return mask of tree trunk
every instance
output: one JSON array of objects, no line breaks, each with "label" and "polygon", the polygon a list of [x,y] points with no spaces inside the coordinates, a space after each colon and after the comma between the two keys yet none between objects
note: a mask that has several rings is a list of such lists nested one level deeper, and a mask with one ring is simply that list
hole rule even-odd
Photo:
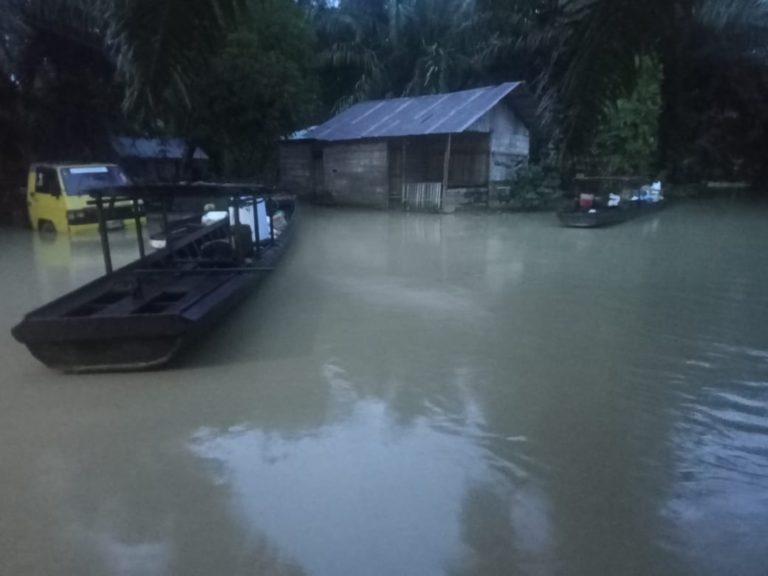
[{"label": "tree trunk", "polygon": [[387,5],[388,11],[389,39],[393,47],[397,47],[399,39],[398,37],[399,33],[399,0],[388,0]]},{"label": "tree trunk", "polygon": [[686,52],[689,46],[693,15],[693,0],[676,0],[670,7],[669,20],[666,24],[661,45],[660,54],[663,75],[661,89],[662,109],[659,120],[658,155],[658,168],[666,173],[666,180],[673,184],[680,183],[685,177],[682,166],[685,159],[688,134],[684,120],[685,92],[685,78],[689,62],[686,62]]}]

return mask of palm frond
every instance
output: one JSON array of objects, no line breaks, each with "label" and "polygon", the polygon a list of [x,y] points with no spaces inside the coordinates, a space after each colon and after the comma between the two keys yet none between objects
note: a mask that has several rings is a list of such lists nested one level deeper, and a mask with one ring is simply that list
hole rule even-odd
[{"label": "palm frond", "polygon": [[557,26],[561,37],[554,49],[551,61],[542,76],[539,88],[542,116],[551,125],[556,124],[560,129],[566,149],[577,149],[588,141],[596,125],[604,115],[607,106],[631,90],[637,77],[638,64],[637,55],[653,51],[658,35],[653,33],[654,27],[663,26],[665,9],[661,0],[651,10],[648,4],[627,0],[571,0],[564,4]]},{"label": "palm frond", "polygon": [[189,88],[221,46],[228,30],[236,24],[238,14],[246,9],[246,0],[112,0],[109,16],[110,23],[109,44],[114,53],[119,70],[127,86],[125,105],[128,109],[157,111],[164,102],[169,105],[190,106]]},{"label": "palm frond", "polygon": [[698,58],[716,62],[731,63],[748,62],[754,65],[768,66],[768,3],[761,0],[702,0],[697,13],[697,24],[701,31],[707,38],[707,42],[702,42],[697,54]]}]

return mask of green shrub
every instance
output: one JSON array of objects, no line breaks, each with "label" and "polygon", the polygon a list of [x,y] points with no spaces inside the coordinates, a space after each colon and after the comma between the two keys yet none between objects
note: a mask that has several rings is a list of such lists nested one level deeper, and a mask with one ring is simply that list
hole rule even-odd
[{"label": "green shrub", "polygon": [[508,209],[515,210],[538,210],[551,208],[562,196],[559,172],[556,167],[548,163],[524,165],[518,170],[513,180],[497,183],[498,198],[501,205]]}]

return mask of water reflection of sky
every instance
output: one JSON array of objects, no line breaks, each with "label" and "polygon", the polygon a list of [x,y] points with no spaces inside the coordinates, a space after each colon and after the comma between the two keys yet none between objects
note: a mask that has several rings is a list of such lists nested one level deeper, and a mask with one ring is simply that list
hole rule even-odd
[{"label": "water reflection of sky", "polygon": [[[768,358],[764,336],[768,275],[755,239],[766,240],[765,212],[752,219],[703,218],[672,208],[658,227],[650,220],[595,233],[558,229],[552,216],[449,217],[310,211],[294,251],[262,290],[220,326],[175,369],[163,372],[66,378],[42,368],[11,339],[8,329],[21,313],[103,272],[98,236],[42,245],[26,233],[8,244],[14,273],[5,275],[3,360],[7,370],[0,422],[5,442],[0,509],[0,572],[59,574],[368,574],[681,575],[762,574],[768,557],[765,530],[768,520]],[[118,260],[134,257],[136,246],[128,231],[112,235]]]},{"label": "water reflection of sky", "polygon": [[[206,428],[197,430],[190,443],[194,452],[211,463],[210,469],[217,482],[230,487],[234,511],[248,525],[271,540],[282,554],[295,559],[308,574],[415,574],[474,573],[478,557],[488,562],[494,555],[520,554],[536,565],[551,547],[545,500],[523,486],[516,492],[489,452],[474,440],[483,437],[480,412],[470,405],[462,426],[447,422],[437,409],[433,416],[421,416],[404,426],[398,423],[385,402],[377,399],[358,399],[335,368],[325,370],[330,381],[336,421],[307,434],[288,437],[242,426],[222,431]],[[488,543],[487,520],[489,513],[501,518]],[[495,513],[486,509],[488,500],[498,507]],[[522,438],[508,438],[508,442],[521,442]]]},{"label": "water reflection of sky", "polygon": [[[695,574],[755,574],[754,569],[768,561],[768,401],[768,382],[750,379],[729,380],[733,375],[766,374],[766,354],[752,349],[717,345],[706,356],[706,360],[687,361],[686,377],[696,394],[687,394],[680,406],[680,418],[671,439],[676,455],[675,481],[670,496],[662,508],[662,514],[674,528],[677,541],[672,543]],[[763,526],[764,534],[755,534],[755,527]]]}]

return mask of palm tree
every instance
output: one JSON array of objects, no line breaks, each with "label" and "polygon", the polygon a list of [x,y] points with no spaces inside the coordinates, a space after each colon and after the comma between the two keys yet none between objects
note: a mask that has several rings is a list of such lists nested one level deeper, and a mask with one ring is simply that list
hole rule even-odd
[{"label": "palm tree", "polygon": [[335,110],[340,110],[360,100],[387,96],[390,91],[389,75],[386,69],[386,63],[393,49],[390,39],[391,32],[388,11],[383,1],[377,2],[365,2],[346,1],[338,6],[317,12],[314,19],[320,48],[319,63],[325,77],[328,104]]},{"label": "palm tree", "polygon": [[[558,41],[541,83],[542,106],[552,122],[560,127],[564,151],[578,150],[587,144],[595,126],[604,114],[607,106],[632,88],[638,76],[640,56],[658,56],[662,67],[662,113],[660,121],[660,157],[671,168],[673,180],[688,133],[683,119],[688,76],[694,67],[702,68],[722,64],[724,58],[765,58],[768,5],[760,0],[645,0],[561,0],[553,30]],[[712,38],[728,39],[725,45],[712,42]]]},{"label": "palm tree", "polygon": [[124,103],[126,108],[160,110],[167,100],[176,105],[190,105],[189,90],[195,78],[204,72],[205,66],[220,48],[228,30],[234,26],[240,13],[246,9],[247,0],[0,0],[0,8],[4,15],[3,26],[4,38],[10,38],[14,42],[12,57],[20,81],[30,84],[45,59],[56,55],[48,48],[57,40],[98,52],[116,68],[118,78],[124,81],[126,89]]},{"label": "palm tree", "polygon": [[475,4],[473,0],[413,0],[404,14],[403,29],[401,36],[401,45],[395,56],[397,63],[393,68],[403,71],[405,75],[401,81],[403,93],[413,95],[445,92],[461,88],[472,74],[473,62],[471,56],[475,48]]},{"label": "palm tree", "polygon": [[1,32],[4,58],[0,58],[0,73],[4,103],[4,123],[11,131],[5,135],[4,146],[16,149],[14,156],[23,158],[29,155],[29,150],[41,148],[40,152],[62,156],[83,148],[83,144],[100,130],[106,113],[102,104],[110,98],[114,67],[103,48],[104,21],[98,11],[85,10],[83,5],[72,2],[32,0],[4,0],[2,8],[7,17],[2,23]]},{"label": "palm tree", "polygon": [[247,2],[243,0],[106,0],[108,22],[107,45],[114,56],[119,72],[127,87],[125,102],[127,108],[141,111],[146,109],[152,113],[180,105],[187,108],[191,106],[190,88],[222,46],[228,32],[236,23],[240,14],[247,9]]},{"label": "palm tree", "polygon": [[[193,87],[205,73],[209,62],[215,57],[229,30],[235,27],[238,14],[246,9],[246,0],[0,0],[0,105],[0,133],[4,155],[17,158],[15,165],[25,165],[31,155],[85,158],[99,154],[106,144],[106,138],[116,125],[142,122],[157,129],[159,122],[167,130],[181,129],[191,116]],[[120,103],[126,115],[120,117]]]},{"label": "palm tree", "polygon": [[319,60],[329,76],[345,84],[349,87],[335,101],[334,108],[338,110],[360,100],[432,93],[461,88],[472,69],[472,52],[473,24],[475,16],[474,0],[381,0],[377,2],[349,0],[340,4],[338,8],[325,11],[316,21],[321,46],[325,46]]},{"label": "palm tree", "polygon": [[559,0],[478,0],[478,12],[475,20],[476,34],[478,39],[477,48],[473,55],[476,67],[482,70],[484,75],[494,81],[504,81],[512,79],[520,79],[534,83],[549,66],[552,54],[559,41],[556,24],[559,13]]}]

